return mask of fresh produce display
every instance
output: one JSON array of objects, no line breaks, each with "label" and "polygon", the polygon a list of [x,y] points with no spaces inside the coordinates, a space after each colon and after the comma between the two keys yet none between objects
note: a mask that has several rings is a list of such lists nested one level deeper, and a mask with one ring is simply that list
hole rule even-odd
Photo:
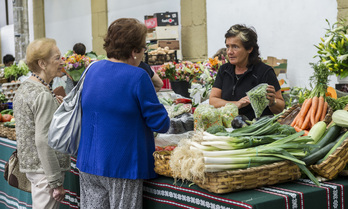
[{"label": "fresh produce display", "polygon": [[[304,132],[296,132],[293,127],[286,125],[282,125],[277,122],[278,115],[271,117],[266,117],[262,118],[251,125],[225,133],[210,134],[206,132],[198,133],[192,138],[181,142],[171,155],[170,166],[174,173],[179,172],[181,177],[188,180],[196,178],[203,178],[205,172],[213,172],[237,169],[242,169],[271,163],[284,160],[290,160],[297,164],[304,173],[314,182],[319,186],[319,183],[312,173],[306,168],[305,163],[300,159],[307,155],[309,150],[315,148],[316,144],[309,144],[314,140],[309,136],[301,136]],[[194,156],[195,160],[191,160]],[[285,130],[286,133],[281,132]]]},{"label": "fresh produce display", "polygon": [[195,130],[206,130],[210,127],[217,125],[222,125],[227,128],[231,128],[231,124],[233,119],[237,116],[238,116],[238,108],[235,104],[229,103],[222,107],[218,108],[216,108],[210,105],[206,104],[202,104],[196,107],[194,114],[195,126]]},{"label": "fresh produce display", "polygon": [[0,93],[0,104],[6,103],[8,100],[4,94],[2,93]]},{"label": "fresh produce display", "polygon": [[268,84],[264,83],[263,83],[256,86],[247,92],[247,96],[248,96],[252,107],[255,113],[255,117],[258,118],[260,117],[262,113],[268,105],[269,104],[269,100],[266,97],[267,91],[266,91]]},{"label": "fresh produce display", "polygon": [[23,60],[20,60],[18,64],[19,65],[14,64],[9,67],[6,67],[4,70],[4,76],[5,78],[9,78],[11,77],[15,80],[17,80],[20,76],[25,75],[29,73],[29,68],[25,63]]},{"label": "fresh produce display", "polygon": [[309,79],[313,82],[310,83],[315,85],[313,89],[307,99],[305,99],[303,103],[300,111],[292,122],[291,125],[298,131],[304,130],[306,134],[308,134],[308,130],[314,126],[318,122],[324,120],[326,114],[328,109],[328,103],[329,102],[325,101],[328,85],[327,87],[329,72],[325,68],[324,64],[312,64],[314,71],[314,75]]},{"label": "fresh produce display", "polygon": [[348,103],[348,96],[342,96],[344,97],[340,97],[336,99],[330,97],[326,97],[326,100],[331,108],[335,111],[336,110],[340,110],[344,108]]}]

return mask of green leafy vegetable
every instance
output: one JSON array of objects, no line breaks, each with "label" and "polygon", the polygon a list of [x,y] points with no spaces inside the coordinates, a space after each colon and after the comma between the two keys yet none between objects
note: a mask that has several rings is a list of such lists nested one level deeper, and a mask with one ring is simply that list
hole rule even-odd
[{"label": "green leafy vegetable", "polygon": [[268,84],[264,83],[263,83],[256,86],[247,92],[247,96],[248,96],[252,107],[255,113],[255,117],[258,118],[259,118],[266,107],[268,106],[269,102],[267,98],[266,97],[267,91],[266,91]]},{"label": "green leafy vegetable", "polygon": [[231,123],[234,118],[239,114],[238,112],[238,108],[235,104],[231,103],[229,103],[224,106],[220,108],[219,107],[221,117],[222,119],[223,125],[228,128],[231,128]]}]

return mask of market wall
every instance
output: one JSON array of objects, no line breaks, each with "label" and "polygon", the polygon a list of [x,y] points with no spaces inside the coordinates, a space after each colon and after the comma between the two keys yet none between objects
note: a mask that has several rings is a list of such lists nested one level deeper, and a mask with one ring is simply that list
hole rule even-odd
[{"label": "market wall", "polygon": [[80,42],[84,43],[86,47],[87,52],[92,50],[92,38],[91,15],[91,6],[90,1],[82,0],[44,0],[45,14],[45,19],[46,37],[55,39],[59,48],[60,48],[62,55],[69,50],[72,50],[74,44]]},{"label": "market wall", "polygon": [[[212,0],[207,0],[207,24],[208,46],[208,56],[212,56],[218,49],[224,47],[224,35],[231,25],[240,23],[255,27],[257,32],[259,45],[262,59],[268,56],[273,56],[279,58],[283,58],[288,60],[288,70],[287,77],[291,86],[309,87],[309,77],[312,75],[313,71],[309,64],[317,62],[313,57],[316,53],[316,48],[312,45],[320,43],[320,37],[324,37],[325,29],[329,27],[324,19],[328,19],[332,23],[336,22],[337,18],[337,2],[332,0],[321,0],[320,3],[316,0],[294,0],[290,1],[268,0],[261,1],[247,0],[242,1],[236,0],[222,0],[218,1]],[[334,87],[337,81],[336,77],[332,76],[329,84]]]}]

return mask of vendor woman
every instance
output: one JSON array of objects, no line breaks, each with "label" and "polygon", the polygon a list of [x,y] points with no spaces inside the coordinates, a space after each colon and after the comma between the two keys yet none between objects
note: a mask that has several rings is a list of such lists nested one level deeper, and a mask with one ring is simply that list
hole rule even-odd
[{"label": "vendor woman", "polygon": [[267,83],[267,99],[269,100],[269,104],[262,114],[262,116],[276,114],[282,112],[285,106],[284,100],[281,94],[280,86],[275,73],[271,67],[263,63],[261,60],[259,52],[259,47],[257,43],[257,35],[253,28],[249,28],[244,25],[237,24],[232,26],[225,35],[225,42],[227,51],[227,55],[229,62],[221,66],[216,77],[210,96],[209,101],[210,104],[217,108],[224,106],[228,103],[233,103],[237,105],[240,115],[244,115],[251,119],[255,118],[255,114],[250,104],[250,100],[246,94],[249,90],[261,83]]}]

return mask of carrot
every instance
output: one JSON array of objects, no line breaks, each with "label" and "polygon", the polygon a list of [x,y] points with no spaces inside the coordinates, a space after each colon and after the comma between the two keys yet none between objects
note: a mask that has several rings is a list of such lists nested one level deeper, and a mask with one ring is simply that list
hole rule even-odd
[{"label": "carrot", "polygon": [[320,96],[319,99],[317,111],[315,117],[315,123],[317,123],[321,117],[323,110],[325,101],[323,96]]},{"label": "carrot", "polygon": [[310,118],[312,110],[312,108],[310,108],[310,109],[305,117],[304,121],[302,125],[300,127],[302,130],[307,129],[309,126]]},{"label": "carrot", "polygon": [[315,116],[317,111],[319,99],[317,96],[314,96],[312,99],[312,110],[310,120],[311,120],[311,124],[314,125],[315,123]]},{"label": "carrot", "polygon": [[302,130],[306,133],[303,134],[303,136],[308,136],[309,131],[307,130]]},{"label": "carrot", "polygon": [[309,98],[305,100],[301,108],[301,110],[299,114],[301,114],[299,119],[298,120],[297,124],[300,128],[301,127],[305,119],[306,114],[307,115],[312,103],[312,98]]},{"label": "carrot", "polygon": [[303,130],[301,129],[297,126],[295,124],[294,128],[296,132],[299,132]]},{"label": "carrot", "polygon": [[300,116],[300,114],[299,112],[291,123],[290,126],[292,126],[292,127],[296,125],[297,121]]},{"label": "carrot", "polygon": [[328,104],[325,100],[323,110],[321,116],[320,121],[323,121],[325,118],[328,107]]}]

